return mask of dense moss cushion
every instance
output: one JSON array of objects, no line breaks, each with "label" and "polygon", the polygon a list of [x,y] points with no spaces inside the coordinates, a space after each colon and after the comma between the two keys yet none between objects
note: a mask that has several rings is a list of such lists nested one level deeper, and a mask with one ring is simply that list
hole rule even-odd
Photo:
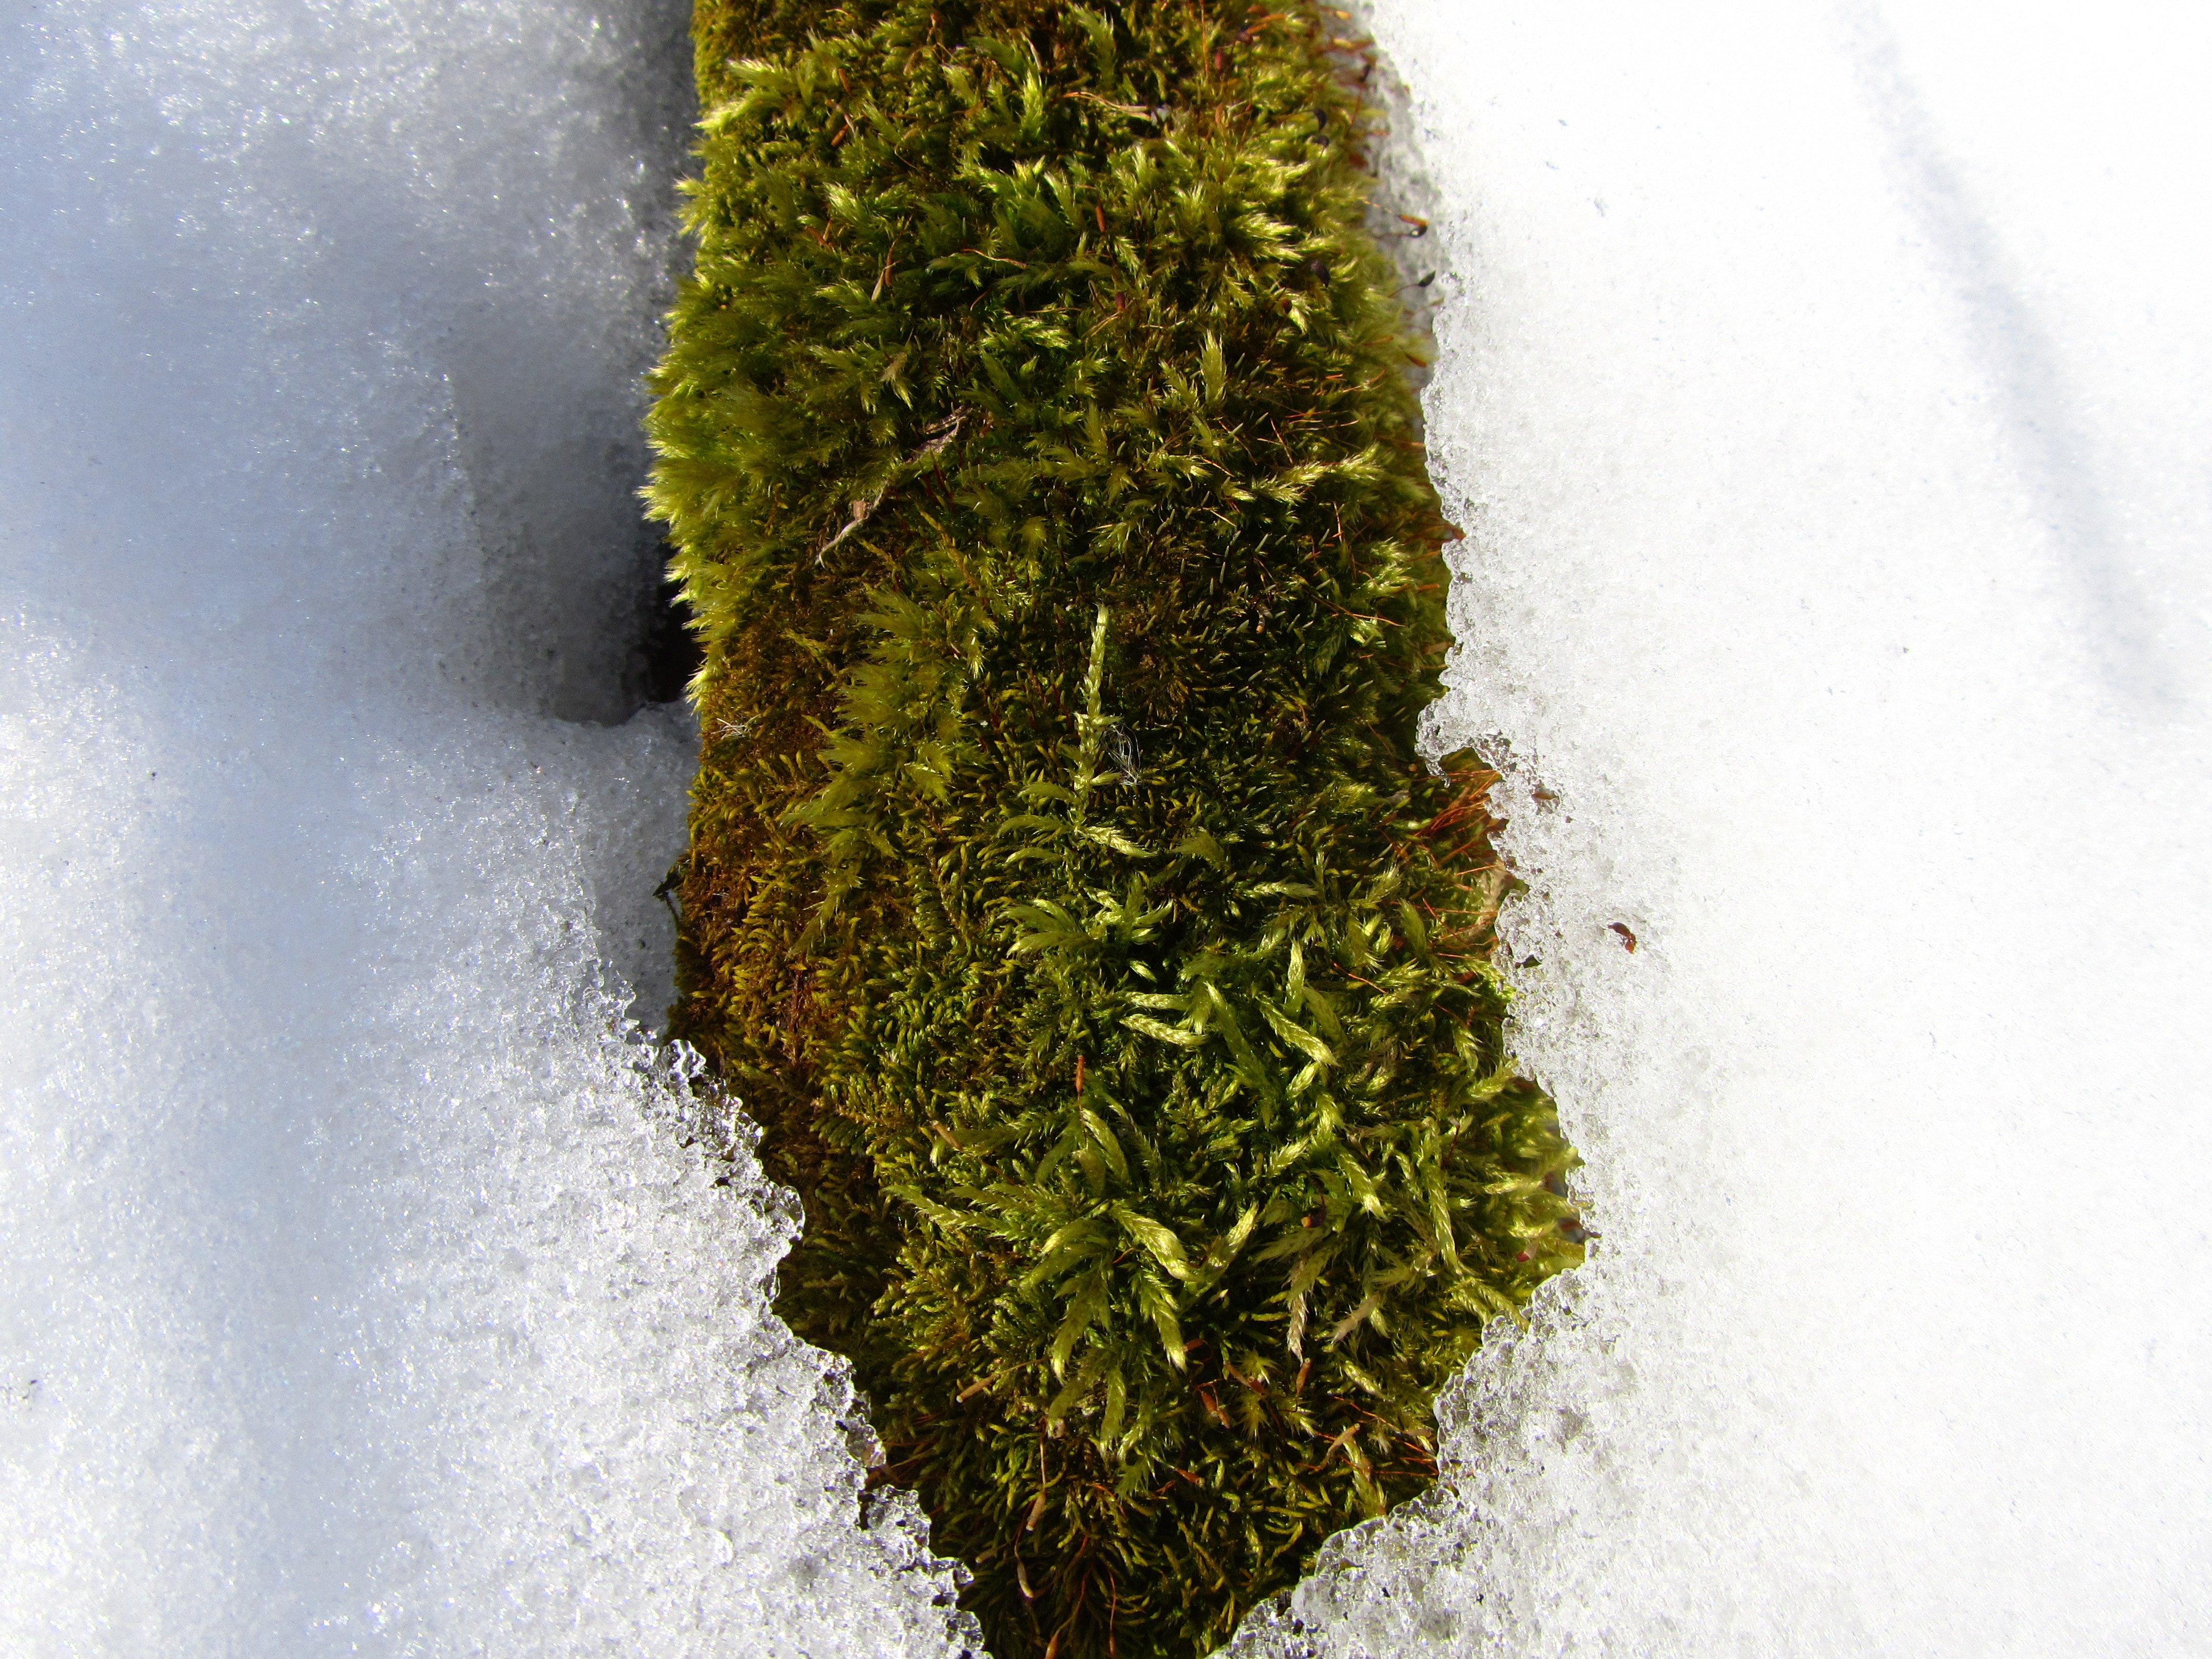
[{"label": "dense moss cushion", "polygon": [[1316,12],[1218,3],[702,4],[702,170],[689,208],[699,252],[655,385],[653,509],[668,524],[706,659],[695,686],[706,734],[681,892],[679,1033],[707,1053],[763,1125],[768,1166],[803,1196],[807,1233],[783,1270],[779,1309],[805,1337],[853,1358],[889,1451],[879,1478],[917,1487],[998,1655],[1194,1655],[1297,1576],[1324,1535],[1412,1493],[1433,1474],[1431,1400],[1496,1317],[1579,1255],[1553,1108],[1504,1052],[1492,925],[1507,879],[1491,851],[1486,773],[1464,756],[1432,772],[1415,747],[1444,648],[1443,521],[1425,471],[1389,268],[1364,229],[1364,113]]}]

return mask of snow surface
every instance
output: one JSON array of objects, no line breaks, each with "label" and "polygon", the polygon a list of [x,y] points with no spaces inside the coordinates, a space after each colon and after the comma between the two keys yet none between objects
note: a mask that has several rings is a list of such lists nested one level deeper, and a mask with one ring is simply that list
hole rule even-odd
[{"label": "snow surface", "polygon": [[957,1651],[950,1577],[895,1510],[860,1530],[850,1389],[767,1314],[765,1285],[793,1225],[740,1145],[715,1156],[717,1114],[622,1025],[621,980],[643,984],[648,1018],[665,1006],[670,927],[652,891],[678,848],[694,737],[678,710],[638,708],[635,655],[655,544],[639,521],[640,391],[672,269],[672,188],[690,116],[681,4],[84,1],[9,9],[0,52],[0,1653],[15,1656],[921,1654]]},{"label": "snow surface", "polygon": [[1248,1626],[1242,1655],[2177,1654],[2212,1650],[2211,1314],[2204,950],[2212,903],[2202,840],[2212,821],[2212,469],[2205,19],[2184,9],[1562,4],[1524,8],[1398,0],[1370,20],[1410,86],[1394,169],[1437,281],[1440,362],[1427,394],[1434,464],[1459,544],[1453,686],[1435,741],[1485,740],[1509,764],[1507,851],[1533,890],[1510,915],[1522,1050],[1560,1098],[1599,1242],[1589,1267],[1551,1286],[1532,1336],[1480,1355],[1456,1405],[1455,1478],[1429,1502],[1346,1540],[1284,1613]]},{"label": "snow surface", "polygon": [[[1369,20],[1407,84],[1391,169],[1437,301],[1431,438],[1462,543],[1455,684],[1435,740],[1480,740],[1508,766],[1523,1042],[1583,1147],[1596,1254],[1452,1401],[1454,1475],[1434,1498],[1342,1539],[1311,1581],[1238,1638],[1254,1655],[2191,1652],[2211,1646],[2204,1425],[2212,1376],[2200,941],[2212,938],[2212,883],[2192,842],[2212,805],[2212,472],[2204,20],[2182,9],[1387,2]],[[765,1285],[792,1222],[719,1112],[623,1023],[665,1002],[667,926],[651,890],[678,844],[690,738],[680,711],[639,705],[653,540],[635,520],[637,384],[674,264],[671,187],[687,123],[683,0],[19,0],[0,16],[0,1651],[11,1655],[950,1654],[968,1638],[908,1513],[854,1524],[865,1437],[842,1378],[768,1316]]]}]

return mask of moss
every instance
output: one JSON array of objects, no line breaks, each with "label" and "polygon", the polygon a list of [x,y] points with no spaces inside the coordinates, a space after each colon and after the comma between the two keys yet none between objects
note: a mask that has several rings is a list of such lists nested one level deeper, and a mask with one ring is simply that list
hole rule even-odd
[{"label": "moss", "polygon": [[696,25],[705,134],[689,214],[700,252],[657,378],[653,490],[706,654],[694,688],[706,732],[681,887],[679,1034],[701,1047],[763,1123],[767,1164],[804,1199],[807,1231],[782,1270],[779,1310],[808,1339],[852,1357],[889,1452],[879,1478],[917,1487],[998,1656],[1194,1656],[1222,1640],[1247,1607],[1292,1583],[1324,1535],[1407,1497],[1433,1476],[1433,1397],[1498,1316],[1581,1254],[1558,1177],[1573,1163],[1547,1099],[1505,1053],[1492,927],[1508,879],[1492,852],[1487,774],[1468,755],[1432,773],[1415,747],[1444,649],[1443,520],[1425,470],[1390,270],[1364,229],[1367,116],[1316,12],[1222,3],[701,3]]}]

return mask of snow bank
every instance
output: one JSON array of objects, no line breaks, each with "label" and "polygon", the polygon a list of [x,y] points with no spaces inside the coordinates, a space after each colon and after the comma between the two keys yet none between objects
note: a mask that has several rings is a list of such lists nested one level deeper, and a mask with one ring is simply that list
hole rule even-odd
[{"label": "snow bank", "polygon": [[654,541],[638,521],[640,375],[671,271],[672,185],[690,115],[681,4],[87,3],[15,9],[3,29],[0,441],[0,1649],[10,1654],[603,1653],[916,1654],[957,1650],[950,1577],[896,1510],[856,1527],[864,1439],[843,1381],[767,1315],[767,1281],[793,1224],[716,1109],[649,1056],[618,1006],[636,983],[648,1018],[665,1005],[669,927],[651,891],[678,844],[693,738],[679,710],[637,707]]},{"label": "snow bank", "polygon": [[2206,300],[2202,20],[2148,10],[2033,17],[1984,7],[1547,6],[1406,3],[1376,7],[1371,23],[1411,88],[1399,126],[1398,185],[1431,218],[1442,359],[1427,397],[1438,479],[1460,524],[1457,653],[1437,746],[1477,738],[1509,763],[1510,854],[1534,889],[1511,915],[1524,1051],[1560,1096],[1601,1245],[1524,1340],[1480,1357],[1459,1404],[1458,1475],[1433,1502],[1361,1534],[1237,1650],[1259,1655],[2185,1652],[2212,1640],[2201,1541],[2212,1532],[2204,1425],[2212,1376],[2203,949],[2212,892],[2198,845],[2212,810],[2207,732],[2212,307]]}]

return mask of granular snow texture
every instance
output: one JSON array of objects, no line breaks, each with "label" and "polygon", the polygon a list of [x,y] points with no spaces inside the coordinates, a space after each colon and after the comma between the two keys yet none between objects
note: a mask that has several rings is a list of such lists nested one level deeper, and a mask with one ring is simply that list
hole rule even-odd
[{"label": "granular snow texture", "polygon": [[[1340,1540],[1311,1580],[1238,1638],[1247,1655],[2201,1652],[2212,1357],[2203,997],[2212,503],[2202,451],[2212,403],[2203,20],[2176,9],[1560,4],[1389,0],[1369,21],[1407,86],[1391,167],[1439,335],[1429,434],[1460,545],[1459,650],[1433,741],[1480,740],[1506,769],[1521,1048],[1562,1103],[1598,1249],[1453,1396],[1452,1472],[1434,1498]],[[909,1513],[857,1525],[860,1431],[841,1378],[767,1316],[765,1285],[793,1222],[720,1115],[621,1023],[664,1006],[668,927],[650,895],[678,841],[692,740],[680,712],[641,706],[635,649],[655,552],[630,496],[688,112],[681,3],[50,0],[0,17],[0,1651],[49,1654],[950,1654],[967,1638]]]}]

